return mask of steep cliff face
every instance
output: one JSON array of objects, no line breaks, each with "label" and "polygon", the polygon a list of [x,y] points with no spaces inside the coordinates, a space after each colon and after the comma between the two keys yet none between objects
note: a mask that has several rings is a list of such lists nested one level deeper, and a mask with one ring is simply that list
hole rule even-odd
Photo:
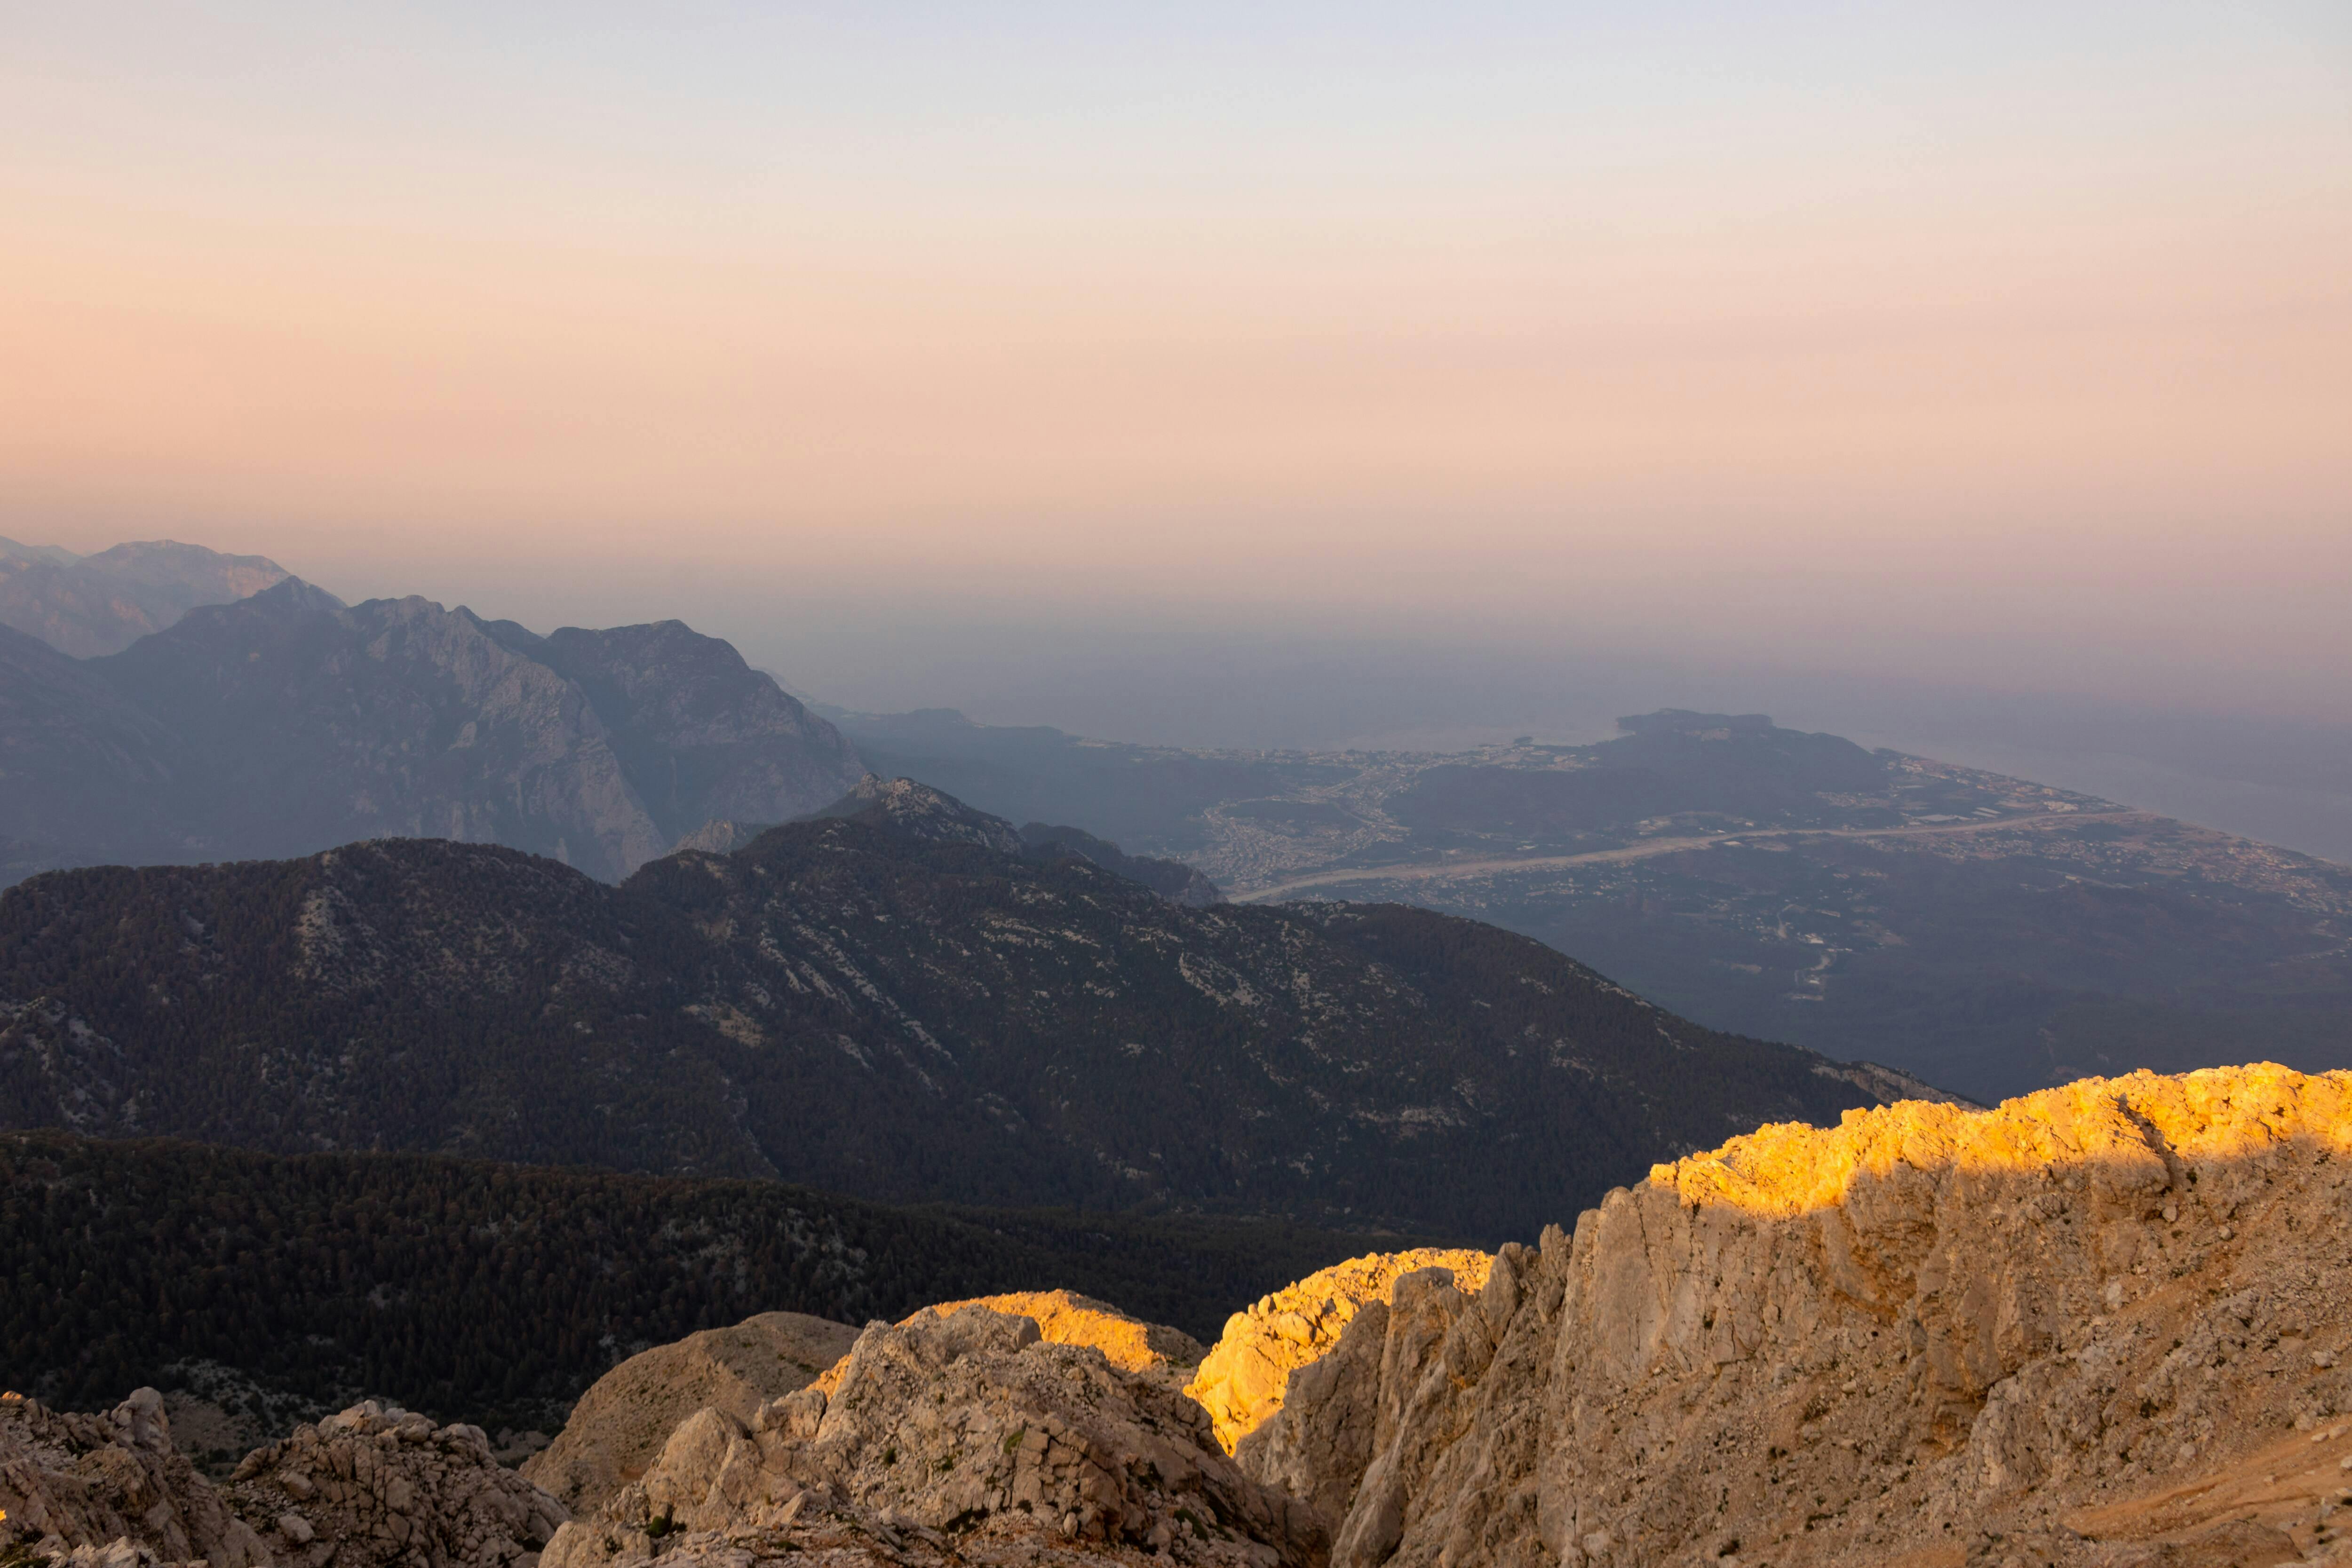
[{"label": "steep cliff face", "polygon": [[1288,1377],[1330,1353],[1355,1318],[1368,1310],[1383,1314],[1400,1277],[1433,1269],[1444,1269],[1473,1291],[1482,1284],[1493,1261],[1486,1254],[1469,1249],[1416,1249],[1349,1259],[1274,1291],[1230,1317],[1217,1344],[1205,1355],[1187,1392],[1210,1412],[1220,1443],[1231,1453],[1282,1408]]},{"label": "steep cliff face", "polygon": [[814,716],[768,676],[751,669],[730,644],[669,621],[606,630],[561,629],[545,639],[541,656],[584,690],[605,724],[621,767],[667,846],[713,819],[776,822],[802,815],[842,797],[866,772],[851,746],[832,725]]},{"label": "steep cliff face", "polygon": [[289,578],[245,600],[195,609],[167,629],[110,656],[79,662],[0,629],[0,816],[33,866],[120,859],[171,862],[296,855],[372,836],[436,837],[509,844],[616,881],[713,817],[780,821],[839,798],[864,772],[846,741],[725,644],[674,622],[597,632],[567,629],[548,638],[415,598],[350,605]]},{"label": "steep cliff face", "polygon": [[1475,1295],[1435,1270],[1401,1281],[1384,1322],[1360,1316],[1315,1379],[1297,1375],[1266,1437],[1290,1445],[1335,1533],[1334,1563],[2127,1563],[2278,1562],[2323,1544],[2352,1456],[2346,1298],[2352,1290],[2352,1076],[2256,1068],[2087,1081],[1979,1112],[1915,1103],[1849,1113],[1832,1129],[1778,1125],[1656,1170],[1533,1249],[1506,1246]]},{"label": "steep cliff face", "polygon": [[663,852],[667,841],[632,789],[614,751],[611,730],[579,685],[465,614],[415,598],[348,606],[293,579],[244,602],[196,610],[173,629],[91,666],[94,674],[182,735],[190,765],[175,789],[172,810],[194,846],[236,858],[277,857],[360,839],[396,835],[510,843],[609,879]]}]

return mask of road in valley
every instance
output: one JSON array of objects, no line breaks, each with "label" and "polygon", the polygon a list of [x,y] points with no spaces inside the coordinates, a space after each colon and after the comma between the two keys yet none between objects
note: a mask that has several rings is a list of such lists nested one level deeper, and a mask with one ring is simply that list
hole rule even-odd
[{"label": "road in valley", "polygon": [[1630,861],[1725,843],[1744,843],[1804,838],[1914,838],[2021,829],[2046,829],[2091,821],[2158,821],[2151,814],[2135,810],[2101,812],[2076,811],[2016,815],[1953,823],[1922,823],[1895,828],[1857,829],[1753,829],[1701,836],[1650,839],[1616,848],[1574,854],[1414,862],[1387,866],[1339,868],[1289,878],[1267,885],[1228,893],[1234,902],[1268,902],[1312,889],[1349,883],[1437,880],[1468,875],[1522,872]]}]

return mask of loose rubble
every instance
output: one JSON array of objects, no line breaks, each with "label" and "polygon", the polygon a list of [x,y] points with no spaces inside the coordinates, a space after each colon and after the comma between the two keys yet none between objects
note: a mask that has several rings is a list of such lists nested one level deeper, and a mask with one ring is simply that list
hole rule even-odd
[{"label": "loose rubble", "polygon": [[495,1461],[487,1435],[470,1425],[437,1426],[425,1416],[369,1401],[296,1430],[290,1437],[254,1451],[238,1466],[226,1492],[233,1508],[268,1538],[277,1562],[290,1568],[535,1568],[536,1555],[569,1515],[560,1501]]}]

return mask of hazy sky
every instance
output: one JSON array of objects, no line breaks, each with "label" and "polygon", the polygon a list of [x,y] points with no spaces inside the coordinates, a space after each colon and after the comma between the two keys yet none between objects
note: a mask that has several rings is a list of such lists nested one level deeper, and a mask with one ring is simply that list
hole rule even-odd
[{"label": "hazy sky", "polygon": [[898,701],[923,674],[859,652],[914,636],[952,663],[955,627],[1120,629],[1404,631],[1436,643],[1623,651],[1780,672],[1860,672],[2352,722],[2352,7],[2314,4],[957,5],[0,4],[0,534],[82,548],[164,535],[271,555],[346,595],[415,590],[542,623],[685,615],[854,700]]}]

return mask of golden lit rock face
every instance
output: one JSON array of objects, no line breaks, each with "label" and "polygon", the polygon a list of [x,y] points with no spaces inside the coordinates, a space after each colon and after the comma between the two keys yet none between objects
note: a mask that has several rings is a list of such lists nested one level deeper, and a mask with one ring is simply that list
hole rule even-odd
[{"label": "golden lit rock face", "polygon": [[1530,1248],[1505,1245],[1479,1292],[1401,1287],[1377,1346],[1369,1311],[1340,1350],[1289,1383],[1285,1407],[1241,1448],[1241,1461],[1306,1500],[1331,1526],[1331,1568],[1545,1562],[1564,1567],[1769,1562],[1779,1568],[2037,1563],[2069,1568],[2347,1559],[2339,1530],[2352,1485],[2352,1072],[2305,1074],[2263,1063],[2165,1077],[2144,1072],[2050,1089],[1981,1113],[1916,1102],[1848,1114],[1838,1127],[1771,1126],[1655,1170]]},{"label": "golden lit rock face", "polygon": [[1859,1178],[1896,1179],[1901,1172],[2024,1173],[2080,1165],[2096,1166],[2099,1185],[2115,1194],[2168,1186],[2177,1165],[2259,1155],[2292,1139],[2315,1139],[2332,1149],[2352,1148],[2352,1095],[2342,1074],[2305,1075],[2272,1063],[2167,1076],[2142,1071],[2123,1078],[2085,1080],[2012,1100],[1987,1112],[1917,1101],[1847,1113],[1837,1129],[1771,1124],[1709,1153],[1652,1167],[1650,1185],[1672,1187],[1689,1208],[1727,1203],[1759,1214],[1791,1217],[1843,1204]]},{"label": "golden lit rock face", "polygon": [[1339,1263],[1273,1293],[1230,1318],[1219,1342],[1208,1354],[1186,1392],[1210,1412],[1219,1442],[1231,1454],[1241,1439],[1281,1409],[1290,1373],[1320,1359],[1335,1347],[1342,1331],[1368,1301],[1390,1302],[1399,1277],[1431,1267],[1452,1270],[1459,1290],[1473,1294],[1484,1286],[1494,1259],[1489,1254],[1469,1249],[1419,1249],[1398,1253],[1368,1255]]},{"label": "golden lit rock face", "polygon": [[1205,1352],[1198,1341],[1172,1327],[1141,1322],[1109,1303],[1062,1290],[1003,1294],[934,1305],[923,1310],[944,1318],[966,1306],[976,1305],[1012,1315],[1029,1317],[1037,1323],[1042,1338],[1049,1343],[1100,1348],[1112,1365],[1133,1373],[1162,1373],[1192,1368],[1200,1363]]},{"label": "golden lit rock face", "polygon": [[[934,1304],[901,1320],[901,1326],[914,1325],[929,1314],[945,1318],[970,1305],[1034,1320],[1045,1343],[1097,1347],[1115,1367],[1174,1382],[1201,1361],[1204,1352],[1199,1342],[1177,1329],[1138,1320],[1108,1303],[1065,1290],[1009,1293]],[[850,1363],[846,1353],[813,1384],[829,1397],[837,1393]]]}]

